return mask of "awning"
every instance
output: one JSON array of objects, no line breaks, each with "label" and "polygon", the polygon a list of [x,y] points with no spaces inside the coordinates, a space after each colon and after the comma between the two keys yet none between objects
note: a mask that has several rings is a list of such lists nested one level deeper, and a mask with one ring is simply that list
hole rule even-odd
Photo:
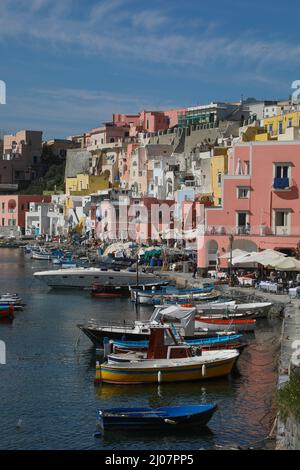
[{"label": "awning", "polygon": [[283,253],[271,249],[267,249],[260,252],[256,252],[248,253],[246,255],[233,258],[232,264],[239,264],[258,263],[264,266],[271,266],[275,263],[283,259],[283,258],[287,256]]},{"label": "awning", "polygon": [[[248,255],[250,254],[250,253],[240,249],[235,249],[233,250],[232,251],[232,258]],[[219,257],[222,259],[227,258],[225,259],[230,259],[231,255],[231,253],[229,252]]]},{"label": "awning", "polygon": [[300,273],[300,261],[294,258],[290,257],[285,257],[272,264],[272,265],[276,270],[285,271],[299,271]]}]

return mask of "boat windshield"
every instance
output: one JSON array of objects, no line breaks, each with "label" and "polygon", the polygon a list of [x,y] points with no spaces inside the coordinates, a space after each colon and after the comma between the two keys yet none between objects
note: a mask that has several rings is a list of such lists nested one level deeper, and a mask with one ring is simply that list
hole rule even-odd
[{"label": "boat windshield", "polygon": [[175,345],[176,343],[176,342],[169,329],[165,329],[164,332],[164,345],[166,346]]}]

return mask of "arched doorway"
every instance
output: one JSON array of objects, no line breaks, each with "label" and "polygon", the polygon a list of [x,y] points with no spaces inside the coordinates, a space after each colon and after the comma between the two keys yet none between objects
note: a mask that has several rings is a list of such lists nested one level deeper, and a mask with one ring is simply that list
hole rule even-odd
[{"label": "arched doorway", "polygon": [[[239,249],[248,252],[257,252],[258,250],[258,248],[255,242],[245,239],[239,239],[233,241],[232,249]],[[230,249],[230,245],[228,245],[228,248],[227,250],[229,253]]]}]

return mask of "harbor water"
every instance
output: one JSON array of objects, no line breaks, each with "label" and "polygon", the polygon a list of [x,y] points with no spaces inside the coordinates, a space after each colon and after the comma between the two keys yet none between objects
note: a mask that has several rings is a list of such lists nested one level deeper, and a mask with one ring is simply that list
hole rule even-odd
[{"label": "harbor water", "polygon": [[[13,323],[0,323],[0,339],[5,342],[7,350],[7,364],[0,366],[0,449],[58,449],[75,450],[95,449],[114,450],[178,450],[211,449],[217,446],[229,446],[233,445],[261,447],[269,431],[272,418],[272,401],[276,390],[277,372],[277,356],[281,323],[279,320],[259,320],[256,333],[246,335],[249,344],[238,361],[238,367],[230,377],[219,380],[177,384],[119,386],[105,384],[100,387],[94,387],[96,353],[91,343],[75,325],[91,320],[129,320],[149,318],[152,310],[147,306],[138,312],[128,299],[104,300],[92,299],[88,292],[72,291],[51,291],[31,274],[35,271],[47,269],[48,262],[31,260],[18,249],[0,249],[0,293],[11,292],[20,294],[27,306],[23,311],[16,311]],[[188,432],[152,433],[106,432],[102,438],[95,438],[96,424],[96,412],[99,408],[129,406],[158,406],[202,403],[207,401],[218,403],[218,409],[206,429]]]}]

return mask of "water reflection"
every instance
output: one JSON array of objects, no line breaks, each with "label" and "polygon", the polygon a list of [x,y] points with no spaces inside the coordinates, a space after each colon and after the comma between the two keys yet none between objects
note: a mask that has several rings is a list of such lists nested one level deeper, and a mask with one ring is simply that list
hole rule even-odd
[{"label": "water reflection", "polygon": [[[97,320],[133,320],[137,318],[147,319],[151,314],[152,308],[142,307],[137,311],[128,298],[103,302],[91,298],[88,292],[72,291],[52,291],[31,275],[34,271],[47,269],[48,263],[34,263],[17,250],[0,250],[0,291],[19,292],[28,306],[25,310],[16,312],[13,323],[0,322],[0,338],[7,344],[7,365],[1,369],[0,393],[1,399],[0,405],[1,427],[6,431],[1,434],[0,449],[153,449],[185,449],[212,448],[216,443],[248,445],[265,437],[267,432],[268,414],[276,385],[276,356],[280,331],[280,322],[260,321],[254,335],[247,335],[248,345],[240,357],[236,369],[228,378],[219,380],[157,385],[153,384],[125,386],[104,384],[100,387],[94,387],[95,365],[98,357],[90,341],[77,329],[77,324],[93,318]],[[218,410],[209,423],[210,432],[186,433],[162,435],[134,435],[125,433],[107,434],[100,440],[94,439],[96,410],[102,407],[180,405],[187,403],[194,404],[204,402],[218,403]],[[22,429],[16,432],[16,424],[20,418],[23,422]]]}]

